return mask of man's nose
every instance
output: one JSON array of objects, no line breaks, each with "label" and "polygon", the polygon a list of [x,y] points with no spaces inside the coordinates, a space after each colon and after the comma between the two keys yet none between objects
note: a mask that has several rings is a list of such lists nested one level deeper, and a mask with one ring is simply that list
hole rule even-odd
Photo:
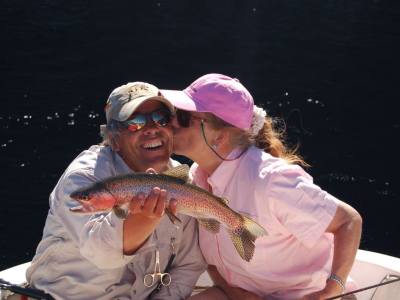
[{"label": "man's nose", "polygon": [[151,121],[147,123],[143,129],[144,133],[144,134],[148,135],[157,133],[159,130],[159,126],[153,121]]}]

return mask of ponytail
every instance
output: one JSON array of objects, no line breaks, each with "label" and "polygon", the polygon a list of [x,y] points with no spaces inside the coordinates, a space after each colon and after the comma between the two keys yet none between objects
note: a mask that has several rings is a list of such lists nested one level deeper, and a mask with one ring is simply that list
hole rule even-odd
[{"label": "ponytail", "polygon": [[309,164],[305,162],[301,156],[297,153],[298,149],[298,145],[293,148],[288,147],[285,142],[286,127],[280,128],[274,124],[274,120],[270,117],[266,115],[263,127],[259,131],[257,135],[253,138],[255,146],[261,149],[275,157],[281,158],[291,164],[298,164],[304,167],[309,167]]}]

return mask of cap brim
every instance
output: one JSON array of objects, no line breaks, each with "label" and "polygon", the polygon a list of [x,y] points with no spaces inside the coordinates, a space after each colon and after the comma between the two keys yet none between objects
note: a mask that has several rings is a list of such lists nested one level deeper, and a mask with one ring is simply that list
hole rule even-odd
[{"label": "cap brim", "polygon": [[118,116],[118,121],[124,121],[128,119],[136,110],[139,106],[146,102],[151,100],[155,100],[161,102],[166,105],[171,112],[174,111],[174,107],[172,103],[165,97],[161,96],[142,96],[144,97],[139,97],[134,100],[136,101],[131,101],[125,104],[119,112],[117,118]]},{"label": "cap brim", "polygon": [[201,109],[185,92],[177,90],[160,90],[160,92],[167,100],[171,102],[172,105],[179,109],[190,111],[201,111]]}]

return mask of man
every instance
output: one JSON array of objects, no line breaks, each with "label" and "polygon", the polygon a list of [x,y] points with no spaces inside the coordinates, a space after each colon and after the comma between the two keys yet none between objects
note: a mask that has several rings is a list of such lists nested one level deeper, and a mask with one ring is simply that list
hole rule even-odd
[{"label": "man", "polygon": [[[42,238],[27,274],[28,281],[33,287],[44,290],[57,299],[181,299],[188,297],[198,277],[206,268],[198,247],[198,234],[195,220],[186,216],[179,216],[183,223],[177,228],[164,214],[165,202],[168,192],[155,187],[149,195],[131,195],[141,201],[131,201],[130,213],[124,221],[113,213],[92,215],[81,215],[72,213],[69,209],[79,204],[68,196],[76,190],[108,177],[135,172],[144,172],[150,168],[159,173],[179,164],[170,158],[172,150],[172,133],[170,122],[173,108],[169,101],[162,97],[156,87],[148,83],[134,82],[116,88],[109,97],[105,108],[107,124],[103,129],[103,145],[95,145],[84,151],[73,161],[63,174],[50,196],[50,207]],[[159,253],[161,272],[165,269],[172,254],[177,253],[168,272],[172,278],[169,286],[162,286],[158,293],[153,292],[159,280],[150,287],[145,287],[144,275],[154,273],[156,252]]]}]

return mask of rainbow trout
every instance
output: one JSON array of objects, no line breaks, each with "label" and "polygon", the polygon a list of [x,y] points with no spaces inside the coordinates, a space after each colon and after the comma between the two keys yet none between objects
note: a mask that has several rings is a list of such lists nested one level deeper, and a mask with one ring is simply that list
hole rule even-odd
[{"label": "rainbow trout", "polygon": [[[125,219],[129,212],[130,201],[132,200],[132,196],[140,193],[149,194],[151,190],[155,187],[167,190],[169,199],[174,198],[177,202],[177,213],[188,215],[196,218],[201,226],[213,233],[218,233],[221,225],[226,228],[237,251],[241,258],[247,261],[251,260],[253,256],[255,247],[255,240],[259,237],[267,234],[266,230],[261,226],[246,216],[234,211],[229,207],[226,199],[215,196],[209,192],[188,182],[189,167],[186,165],[181,165],[160,174],[148,173],[137,173],[107,178],[88,187],[77,190],[69,196],[80,203],[80,206],[73,207],[69,210],[76,213],[81,213],[92,214],[114,210],[117,216]],[[173,223],[180,222],[179,218],[175,216],[166,208],[166,213]]]}]

